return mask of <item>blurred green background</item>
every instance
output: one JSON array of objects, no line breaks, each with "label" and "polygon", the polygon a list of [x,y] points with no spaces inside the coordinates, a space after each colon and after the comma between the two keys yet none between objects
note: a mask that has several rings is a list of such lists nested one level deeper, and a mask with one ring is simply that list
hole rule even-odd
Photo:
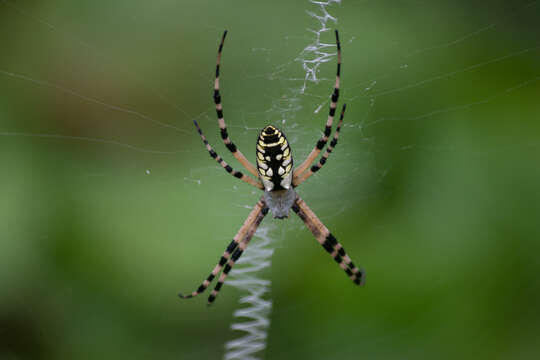
[{"label": "blurred green background", "polygon": [[[298,59],[320,25],[305,12],[321,13],[319,7],[306,1],[7,1],[0,1],[0,359],[220,359],[226,342],[239,336],[229,329],[240,292],[226,285],[212,308],[206,308],[206,297],[180,302],[175,293],[193,290],[206,276],[260,195],[224,172],[210,159],[191,123],[197,117],[210,142],[234,166],[239,167],[220,141],[211,96],[213,69],[220,35],[225,28],[230,31],[223,55],[222,89],[225,114],[233,139],[251,160],[255,154],[254,143],[259,129],[271,122],[281,127],[289,138],[297,164],[308,153],[323,129],[336,59],[320,66],[320,83],[308,82],[305,94],[299,93],[305,74]],[[265,359],[416,359],[420,358],[533,359],[540,353],[540,260],[540,169],[540,1],[362,1],[344,0],[327,8],[337,18],[343,45],[342,99],[349,105],[339,145],[327,165],[298,191],[347,249],[353,260],[367,270],[367,286],[355,288],[295,216],[284,222],[267,217],[263,223],[273,227],[274,264],[260,276],[271,279],[273,308]],[[332,44],[332,33],[322,33],[322,40]]]}]

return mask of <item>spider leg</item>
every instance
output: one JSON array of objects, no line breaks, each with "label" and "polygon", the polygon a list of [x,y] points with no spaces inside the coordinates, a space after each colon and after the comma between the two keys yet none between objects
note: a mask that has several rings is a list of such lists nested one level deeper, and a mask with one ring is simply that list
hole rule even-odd
[{"label": "spider leg", "polygon": [[226,171],[235,177],[249,184],[258,188],[259,189],[263,189],[263,185],[259,179],[255,180],[249,176],[242,173],[242,172],[234,170],[231,166],[226,163],[214,150],[207,140],[200,127],[194,119],[194,123],[202,140],[206,147],[211,157],[217,161]]},{"label": "spider leg", "polygon": [[336,29],[335,33],[336,37],[337,55],[337,68],[335,84],[334,90],[331,99],[329,114],[325,127],[324,134],[318,141],[314,148],[303,163],[294,170],[294,178],[298,178],[309,166],[315,159],[319,154],[326,144],[330,135],[333,121],[336,109],[339,96],[340,81],[341,59],[341,50],[338,32]]},{"label": "spider leg", "polygon": [[179,293],[179,297],[184,299],[191,298],[205,291],[212,281],[219,273],[228,261],[235,256],[237,249],[246,237],[246,235],[251,229],[256,221],[260,218],[262,213],[266,214],[267,210],[266,204],[261,199],[257,203],[231,242],[210,274],[202,283],[197,290],[187,295]]},{"label": "spider leg", "polygon": [[208,299],[208,305],[210,305],[214,302],[230,271],[236,262],[240,257],[247,247],[251,239],[255,233],[260,224],[268,212],[269,208],[265,206],[245,234],[244,239],[240,243],[233,254],[228,261],[214,289],[211,293]]},{"label": "spider leg", "polygon": [[318,218],[302,199],[298,197],[292,208],[303,221],[326,251],[327,251],[352,280],[356,285],[364,285],[364,272],[355,266],[350,258],[346,253],[343,247],[330,232],[322,222]]},{"label": "spider leg", "polygon": [[223,114],[223,107],[221,103],[220,89],[219,85],[220,65],[221,56],[224,43],[228,31],[224,31],[219,47],[217,56],[215,78],[213,99],[214,99],[221,136],[225,145],[237,160],[252,174],[256,177],[258,177],[257,171],[254,165],[250,163],[240,150],[236,146],[229,137]]},{"label": "spider leg", "polygon": [[335,132],[332,140],[327,147],[325,152],[317,164],[312,166],[311,169],[306,171],[298,177],[293,179],[293,186],[295,187],[299,185],[316,172],[321,169],[328,159],[331,153],[337,144],[341,127],[343,122],[344,114],[346,107],[344,103],[341,113],[338,125]]}]

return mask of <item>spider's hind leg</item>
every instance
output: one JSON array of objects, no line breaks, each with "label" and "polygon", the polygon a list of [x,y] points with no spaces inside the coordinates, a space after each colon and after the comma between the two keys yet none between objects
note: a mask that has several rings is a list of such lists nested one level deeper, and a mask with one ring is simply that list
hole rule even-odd
[{"label": "spider's hind leg", "polygon": [[317,157],[324,147],[325,147],[330,135],[339,97],[341,69],[341,47],[337,29],[335,32],[337,52],[337,68],[334,89],[331,99],[328,118],[324,129],[324,133],[318,141],[313,149],[304,162],[299,165],[294,171],[294,178],[299,178],[302,174]]},{"label": "spider's hind leg", "polygon": [[257,171],[255,167],[243,154],[229,137],[227,127],[224,119],[223,108],[221,101],[220,88],[220,66],[222,52],[227,32],[228,31],[224,31],[219,47],[217,56],[215,76],[213,97],[217,114],[221,137],[226,147],[233,155],[253,176],[258,177]]}]

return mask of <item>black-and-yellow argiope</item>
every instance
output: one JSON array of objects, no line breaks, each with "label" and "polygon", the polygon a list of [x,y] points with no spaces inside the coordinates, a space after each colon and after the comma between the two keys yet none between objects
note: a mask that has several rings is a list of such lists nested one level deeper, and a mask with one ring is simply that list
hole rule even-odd
[{"label": "black-and-yellow argiope", "polygon": [[228,173],[253,186],[264,191],[263,195],[254,207],[250,214],[221,257],[218,263],[197,290],[188,295],[178,294],[182,298],[191,298],[205,291],[215,277],[223,270],[217,284],[208,299],[209,305],[214,301],[232,267],[245,250],[253,235],[267,213],[271,211],[275,218],[282,219],[288,217],[290,208],[301,218],[319,242],[353,281],[356,285],[364,285],[364,273],[354,265],[342,246],[295,191],[294,188],[298,186],[322,167],[337,144],[346,106],[343,105],[338,125],[333,138],[317,164],[308,169],[328,142],[339,96],[341,61],[341,52],[338,31],[335,31],[338,59],[335,85],[331,100],[329,114],[323,135],[306,159],[301,165],[294,169],[291,151],[286,138],[280,130],[271,125],[265,127],[260,133],[256,144],[257,168],[246,159],[229,137],[224,119],[219,86],[220,59],[227,31],[223,34],[218,52],[213,96],[215,104],[222,139],[225,145],[235,157],[256,179],[233,169],[217,154],[208,142],[197,122],[194,123],[209,153]]}]

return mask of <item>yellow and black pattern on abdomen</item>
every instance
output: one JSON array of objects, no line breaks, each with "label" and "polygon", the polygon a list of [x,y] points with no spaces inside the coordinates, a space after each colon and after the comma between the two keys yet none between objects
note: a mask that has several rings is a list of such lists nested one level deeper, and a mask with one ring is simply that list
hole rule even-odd
[{"label": "yellow and black pattern on abdomen", "polygon": [[292,156],[290,148],[287,139],[281,131],[273,126],[269,125],[262,130],[258,138],[256,147],[257,163],[257,168],[260,177],[264,184],[267,191],[282,190],[289,189],[293,165]]}]

